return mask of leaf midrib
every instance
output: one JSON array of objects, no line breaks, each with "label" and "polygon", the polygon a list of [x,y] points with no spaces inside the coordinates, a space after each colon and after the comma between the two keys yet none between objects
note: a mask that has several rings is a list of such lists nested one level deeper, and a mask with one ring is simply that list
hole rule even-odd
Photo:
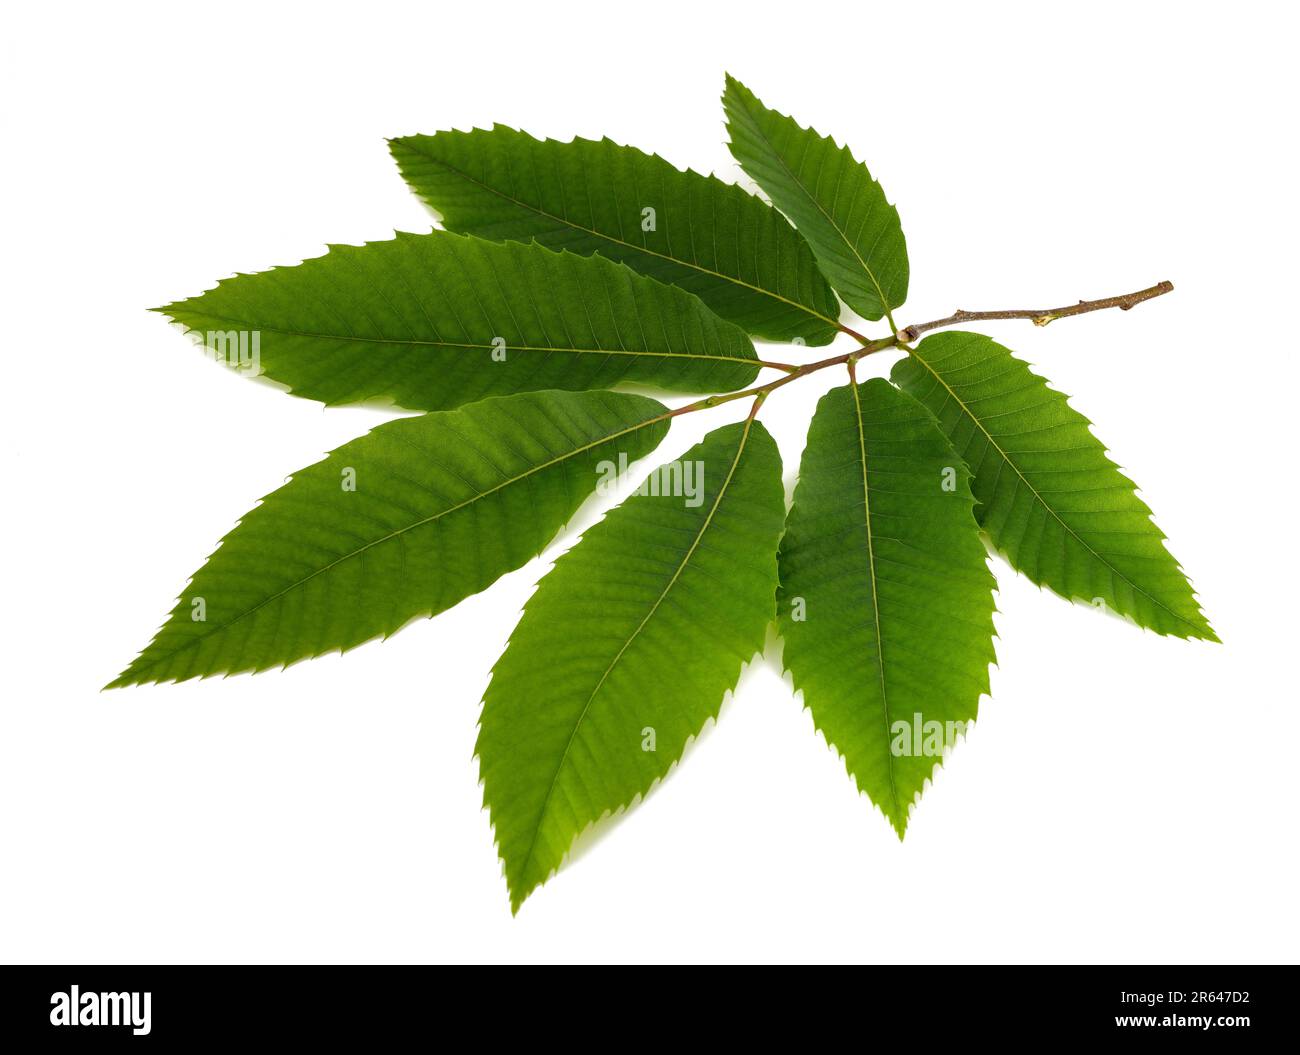
[{"label": "leaf midrib", "polygon": [[[259,329],[288,336],[353,343],[390,344],[402,346],[481,349],[485,350],[494,349],[495,345],[471,342],[341,335],[297,330],[275,325],[264,325],[253,320],[198,311],[191,316],[227,323],[255,326]],[[720,361],[735,364],[757,364],[757,359],[739,356],[730,356],[683,352],[653,352],[624,349],[580,348],[565,346],[518,345],[507,343],[506,351],[608,355],[624,355],[643,358],[693,359],[697,360]],[[177,321],[182,321],[176,316],[169,316]],[[194,330],[187,322],[182,324]]]},{"label": "leaf midrib", "polygon": [[881,631],[880,607],[875,570],[874,540],[871,522],[870,496],[864,428],[858,384],[852,380],[849,386],[852,393],[858,434],[864,505],[864,518],[875,630],[875,638],[881,695],[885,724],[885,741],[891,796],[896,814],[901,808],[895,779],[893,755],[890,749],[892,724],[890,717]]}]

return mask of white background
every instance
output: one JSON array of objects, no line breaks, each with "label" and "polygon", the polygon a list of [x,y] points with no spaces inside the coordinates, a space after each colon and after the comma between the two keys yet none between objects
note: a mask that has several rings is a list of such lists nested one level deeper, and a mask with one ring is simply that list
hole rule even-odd
[{"label": "white background", "polygon": [[[934,5],[503,3],[398,6],[26,4],[8,11],[0,74],[3,114],[3,700],[0,739],[0,959],[68,962],[450,960],[1293,961],[1297,958],[1296,623],[1296,207],[1294,15],[1281,4]],[[968,308],[1043,307],[1175,281],[1176,293],[1127,313],[988,327],[1072,396],[1151,503],[1226,645],[1166,640],[1043,593],[999,564],[999,664],[978,724],[924,796],[902,845],[818,736],[768,651],[677,771],[636,810],[583,839],[577,856],[512,919],[472,756],[479,702],[492,663],[554,551],[444,615],[384,642],[257,676],[100,693],[150,636],[187,578],[240,514],[297,469],[379,421],[378,410],[326,410],[214,367],[149,307],[206,289],[219,277],[319,255],[327,242],[358,242],[431,226],[386,155],[385,136],[503,122],[554,137],[607,135],[734,179],[718,98],[728,69],[770,104],[851,144],[899,205],[912,259],[912,293],[899,324]],[[786,388],[763,409],[793,476],[809,411],[838,373]],[[659,453],[667,459],[743,408],[682,419]],[[589,503],[574,530],[601,515]]]}]

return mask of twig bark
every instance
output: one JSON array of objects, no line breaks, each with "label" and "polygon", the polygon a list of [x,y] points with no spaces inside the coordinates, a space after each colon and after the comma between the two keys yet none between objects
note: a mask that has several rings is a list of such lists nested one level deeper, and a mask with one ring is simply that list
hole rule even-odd
[{"label": "twig bark", "polygon": [[871,340],[842,326],[841,330],[852,335],[861,345],[852,351],[795,367],[788,364],[766,363],[762,364],[788,371],[785,375],[765,384],[739,391],[711,396],[667,412],[658,421],[706,409],[747,397],[756,398],[750,416],[756,414],[763,401],[772,391],[812,373],[837,365],[848,365],[850,376],[856,378],[854,364],[865,356],[885,349],[904,346],[930,330],[970,321],[1005,319],[1029,319],[1037,325],[1045,325],[1055,319],[1115,307],[1126,310],[1142,302],[1172,291],[1172,282],[1164,281],[1150,288],[1132,293],[1093,301],[1081,301],[1077,304],[1061,308],[1036,310],[1032,309],[980,312],[958,311],[948,318],[907,326],[891,336]]},{"label": "twig bark", "polygon": [[1057,319],[1110,308],[1117,308],[1127,311],[1136,305],[1172,291],[1174,287],[1170,281],[1162,281],[1156,285],[1137,292],[1091,301],[1080,301],[1076,304],[1058,308],[1044,309],[1021,309],[994,311],[968,311],[959,309],[947,318],[908,326],[897,332],[899,341],[906,344],[915,341],[921,334],[934,329],[968,322],[1016,319],[1028,319],[1038,326],[1044,326]]}]

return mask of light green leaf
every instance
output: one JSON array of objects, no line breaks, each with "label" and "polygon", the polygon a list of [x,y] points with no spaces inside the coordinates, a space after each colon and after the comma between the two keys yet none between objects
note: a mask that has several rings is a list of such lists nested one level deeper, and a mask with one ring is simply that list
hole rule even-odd
[{"label": "light green leaf", "polygon": [[669,429],[666,409],[655,401],[636,395],[550,391],[490,399],[455,410],[387,422],[301,471],[249,512],[196,574],[156,638],[110,687],[266,669],[393,634],[413,617],[440,613],[536,556],[602,479],[612,480],[623,454],[628,462],[653,451]]},{"label": "light green leaf", "polygon": [[1164,536],[1151,520],[1151,512],[1090,430],[1090,421],[1069,406],[1067,396],[1054,390],[1011,352],[983,335],[953,331],[928,337],[893,369],[893,379],[930,409],[974,474],[973,491],[979,504],[976,516],[996,547],[1029,579],[1066,597],[1105,606],[1160,634],[1218,640],[1199,607],[1189,582],[1163,544]]},{"label": "light green leaf", "polygon": [[678,391],[714,392],[741,388],[753,381],[758,369],[752,343],[741,330],[717,318],[696,298],[605,260],[549,251],[537,245],[501,244],[440,232],[422,235],[398,234],[394,240],[357,247],[341,245],[301,265],[227,279],[204,294],[157,309],[214,343],[257,333],[261,371],[299,395],[333,404],[385,399],[414,410],[443,410],[489,396],[547,389],[597,389],[631,381]]},{"label": "light green leaf", "polygon": [[559,866],[577,834],[606,814],[626,807],[663,777],[733,687],[744,663],[760,650],[775,610],[776,550],[782,524],[784,499],[778,448],[761,424],[749,421],[715,430],[677,461],[655,471],[649,493],[635,495],[590,530],[541,582],[494,671],[485,699],[478,745],[485,801],[490,810],[514,909]]},{"label": "light green leaf", "polygon": [[906,245],[897,212],[866,167],[855,159],[848,148],[797,124],[792,118],[765,107],[743,84],[728,75],[723,98],[732,155],[809,242],[824,274],[848,305],[865,318],[876,320],[898,308],[906,298],[909,274]]},{"label": "light green leaf", "polygon": [[973,513],[968,472],[924,406],[883,379],[837,388],[822,398],[812,421],[780,553],[779,621],[784,642],[784,662],[820,730],[843,757],[858,786],[884,813],[902,838],[910,807],[941,757],[976,716],[980,695],[989,691],[988,665],[994,661],[992,579]]},{"label": "light green leaf", "polygon": [[735,185],[677,168],[661,158],[608,140],[541,140],[499,124],[490,130],[450,131],[393,139],[390,148],[408,184],[441,216],[447,229],[491,239],[529,241],[586,255],[596,253],[627,264],[639,272],[695,293],[716,313],[757,336],[782,342],[799,338],[809,345],[827,345],[835,336],[840,307],[802,237],[770,206]]}]

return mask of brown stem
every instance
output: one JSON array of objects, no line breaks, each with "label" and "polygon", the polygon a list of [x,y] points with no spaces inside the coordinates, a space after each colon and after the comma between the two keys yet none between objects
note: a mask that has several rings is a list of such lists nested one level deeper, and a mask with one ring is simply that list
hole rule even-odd
[{"label": "brown stem", "polygon": [[1164,281],[1154,286],[1133,293],[1090,301],[1080,301],[1076,304],[1053,309],[1027,309],[992,311],[968,311],[959,309],[949,317],[931,322],[911,325],[898,332],[900,343],[908,343],[915,340],[923,333],[934,329],[967,322],[1016,319],[1027,319],[1039,326],[1044,326],[1057,319],[1110,308],[1118,308],[1126,311],[1138,304],[1170,292],[1174,289],[1172,282]]},{"label": "brown stem", "polygon": [[735,392],[711,396],[669,412],[668,417],[711,408],[732,401],[753,396],[760,401],[773,391],[807,375],[832,366],[854,363],[865,355],[898,345],[899,341],[897,335],[866,342],[860,347],[848,352],[797,367],[790,373],[766,384]]},{"label": "brown stem", "polygon": [[1055,319],[1113,307],[1127,310],[1137,304],[1172,291],[1173,283],[1167,281],[1134,293],[1092,301],[1081,301],[1075,305],[1055,309],[1035,310],[1031,309],[983,312],[958,311],[947,318],[908,326],[891,336],[870,340],[841,324],[840,329],[859,340],[860,346],[852,351],[799,366],[771,363],[761,364],[787,370],[786,375],[768,383],[732,393],[711,396],[668,412],[658,420],[670,419],[679,415],[712,408],[741,398],[756,397],[749,417],[754,416],[768,394],[783,386],[819,370],[843,364],[848,366],[850,377],[856,381],[855,363],[864,356],[893,347],[905,346],[924,332],[962,322],[1001,319],[1028,319],[1041,326]]},{"label": "brown stem", "polygon": [[847,326],[842,324],[837,324],[838,329],[842,332],[857,340],[862,344],[870,343],[870,339]]}]

